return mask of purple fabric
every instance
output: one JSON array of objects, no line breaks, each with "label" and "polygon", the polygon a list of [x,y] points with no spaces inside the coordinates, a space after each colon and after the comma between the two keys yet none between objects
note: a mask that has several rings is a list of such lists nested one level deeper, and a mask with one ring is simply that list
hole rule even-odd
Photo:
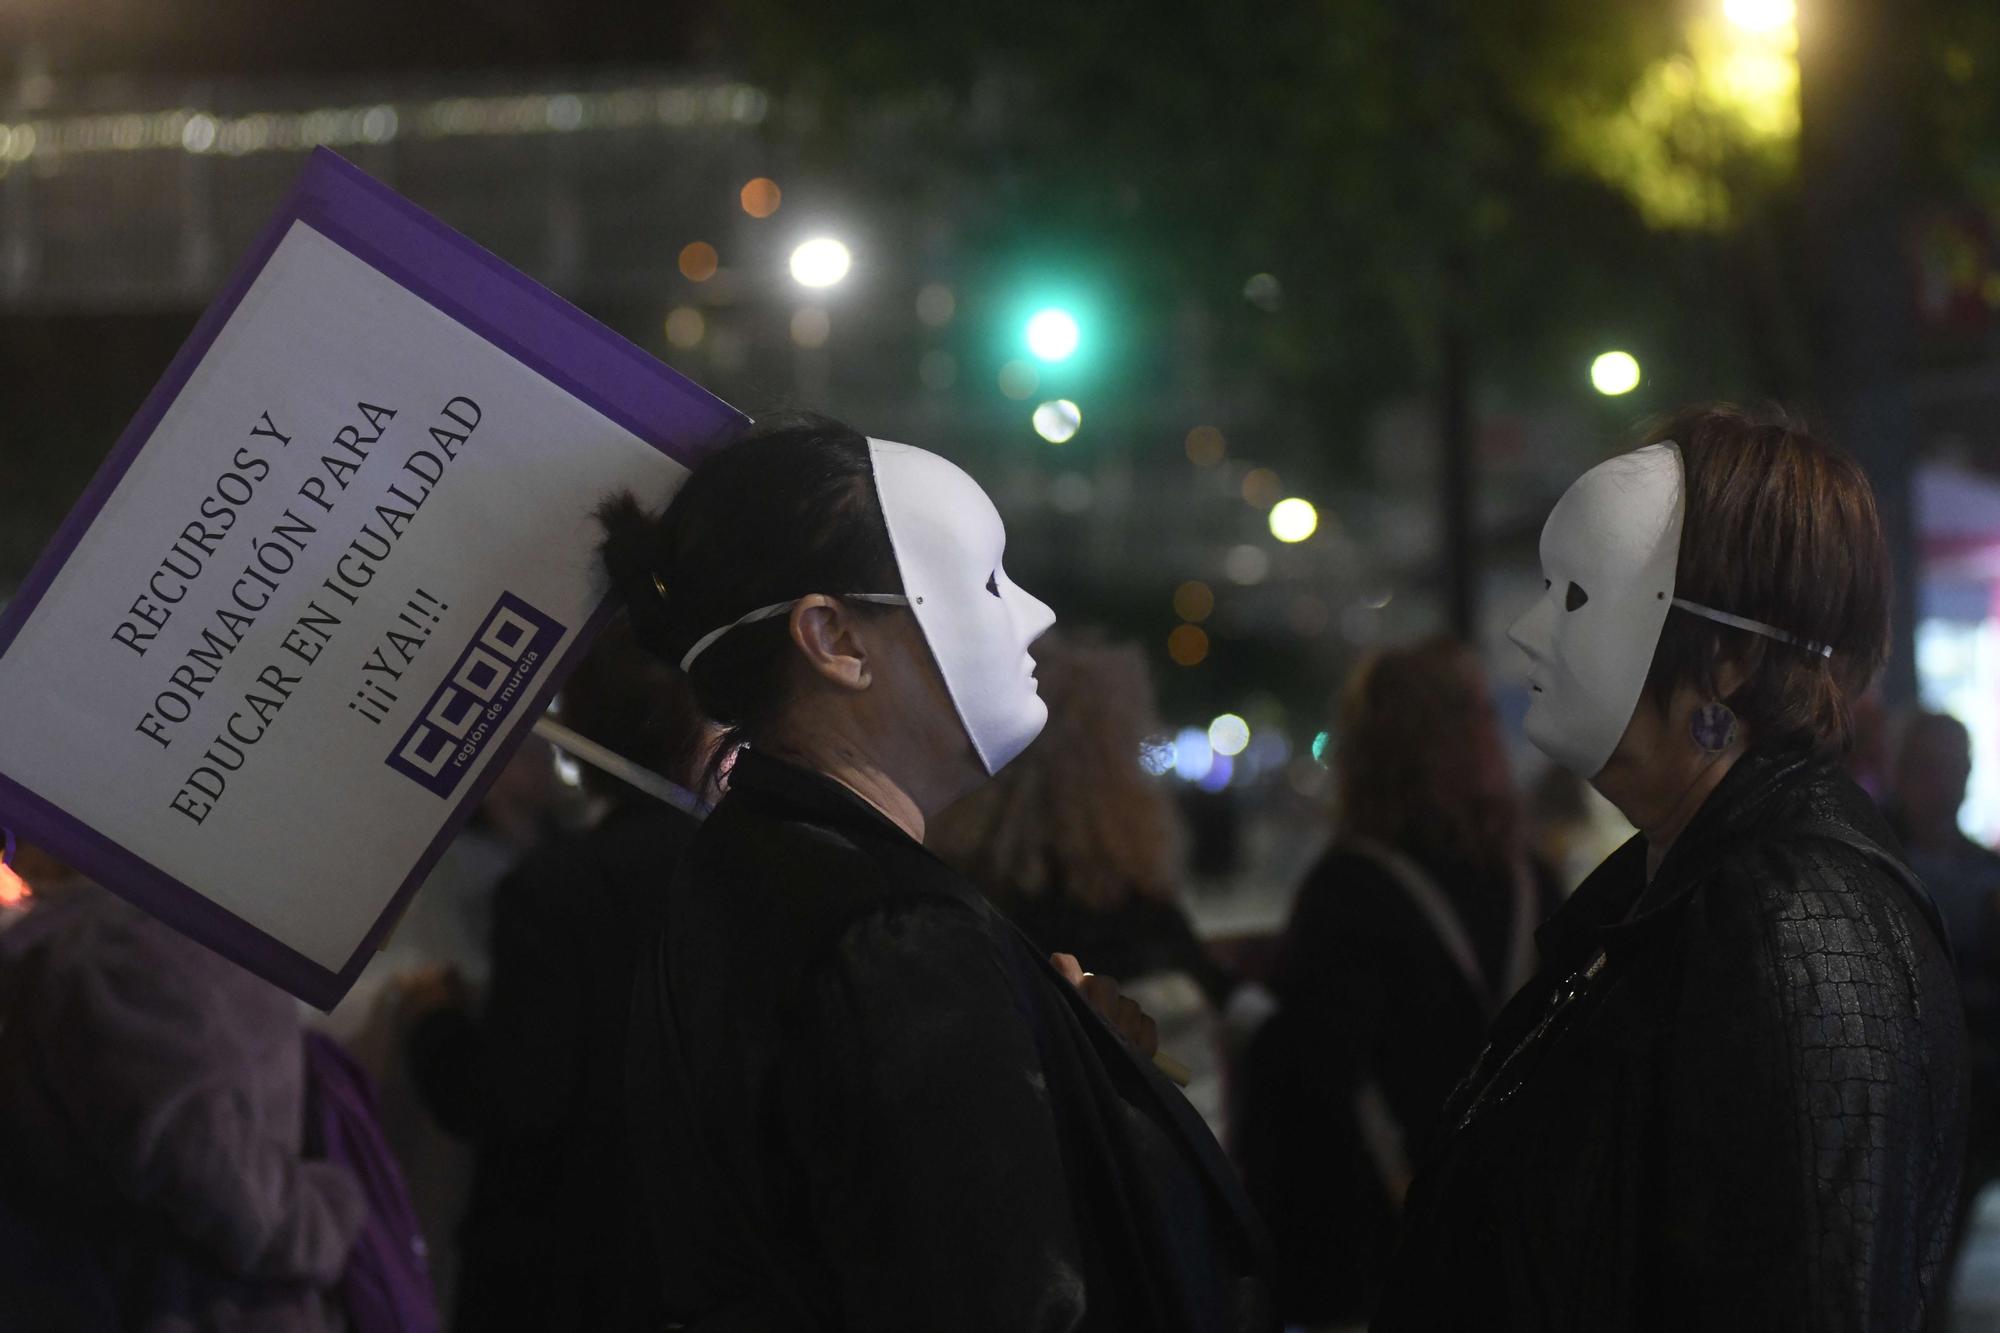
[{"label": "purple fabric", "polygon": [[376,1100],[367,1074],[337,1043],[319,1032],[305,1034],[308,1087],[308,1141],[323,1159],[347,1167],[360,1181],[369,1203],[368,1217],[356,1241],[340,1283],[353,1333],[438,1333],[440,1322],[421,1231],[402,1171],[381,1130]]}]

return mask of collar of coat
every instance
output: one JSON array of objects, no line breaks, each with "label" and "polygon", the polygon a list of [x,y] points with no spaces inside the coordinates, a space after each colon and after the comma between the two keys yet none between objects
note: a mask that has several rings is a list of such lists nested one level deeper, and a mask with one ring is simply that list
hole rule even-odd
[{"label": "collar of coat", "polygon": [[1644,834],[1636,834],[1609,856],[1536,935],[1542,957],[1559,970],[1583,966],[1599,948],[1612,952],[1639,947],[1670,920],[1724,859],[1749,839],[1764,841],[1803,832],[1808,824],[1837,822],[1879,841],[1886,835],[1867,797],[1842,771],[1802,743],[1756,746],[1741,757],[1709,796],[1671,848],[1649,884],[1645,876],[1647,846]]}]

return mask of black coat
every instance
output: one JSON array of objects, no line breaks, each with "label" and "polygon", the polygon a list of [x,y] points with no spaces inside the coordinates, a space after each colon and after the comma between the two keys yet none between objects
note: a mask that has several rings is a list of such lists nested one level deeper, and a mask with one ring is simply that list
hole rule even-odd
[{"label": "black coat", "polygon": [[415,1025],[408,1045],[412,1076],[430,1111],[448,1131],[476,1145],[476,1164],[461,1242],[456,1327],[475,1333],[610,1333],[659,1327],[635,1238],[641,1216],[626,1149],[626,1061],[632,992],[644,926],[697,822],[651,798],[637,798],[585,834],[552,843],[527,856],[494,892],[493,976],[479,1017],[451,1009],[434,1012]]},{"label": "black coat", "polygon": [[635,1144],[654,1205],[658,1270],[674,1317],[702,1329],[1006,1330],[1267,1329],[1254,1222],[1218,1146],[1184,1099],[1094,1013],[1034,948],[952,870],[837,782],[748,752],[675,877],[634,1013]]},{"label": "black coat", "polygon": [[[1400,1197],[1391,1197],[1357,1109],[1365,1086],[1378,1093],[1407,1160],[1421,1160],[1443,1104],[1477,1053],[1502,1001],[1517,908],[1513,868],[1466,866],[1435,856],[1419,863],[1460,920],[1489,983],[1477,989],[1441,941],[1438,930],[1379,859],[1337,844],[1317,862],[1298,891],[1269,982],[1282,1009],[1261,1026],[1238,1062],[1231,1143],[1253,1201],[1273,1234],[1278,1311],[1290,1323],[1362,1320],[1372,1309],[1399,1229]],[[1534,873],[1536,894],[1519,929],[1533,930],[1560,899],[1548,877]]]},{"label": "black coat", "polygon": [[1853,839],[1894,847],[1868,800],[1837,768],[1794,750],[1754,752],[1736,763],[1646,884],[1644,839],[1635,838],[1603,864],[1539,933],[1544,968],[1496,1020],[1487,1052],[1448,1105],[1439,1148],[1412,1191],[1408,1225],[1374,1328],[1380,1333],[1456,1330],[1916,1330],[1943,1293],[1941,1266],[1953,1215],[1964,1138],[1965,1040],[1950,957],[1928,897]]}]

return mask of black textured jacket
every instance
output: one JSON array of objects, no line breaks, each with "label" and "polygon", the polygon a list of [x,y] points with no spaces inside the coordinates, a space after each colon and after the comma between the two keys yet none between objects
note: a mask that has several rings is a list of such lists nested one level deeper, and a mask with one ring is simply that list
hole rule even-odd
[{"label": "black textured jacket", "polygon": [[1950,957],[1929,899],[1856,841],[1895,846],[1866,797],[1837,769],[1795,750],[1754,752],[1737,762],[1646,884],[1644,839],[1636,837],[1596,871],[1538,935],[1544,968],[1495,1022],[1488,1051],[1449,1103],[1434,1155],[1410,1195],[1407,1230],[1373,1329],[1378,1333],[1461,1330],[1916,1330],[1943,1292],[1941,1265],[1954,1213],[1964,1139],[1965,1038]]},{"label": "black textured jacket", "polygon": [[1256,1228],[1221,1151],[1185,1099],[1095,1014],[1025,938],[954,872],[871,807],[830,779],[748,752],[733,769],[730,792],[700,830],[672,883],[636,997],[633,1066],[637,1159],[653,1205],[657,1268],[672,1317],[696,1329],[921,1331],[1226,1330],[1270,1328]]}]

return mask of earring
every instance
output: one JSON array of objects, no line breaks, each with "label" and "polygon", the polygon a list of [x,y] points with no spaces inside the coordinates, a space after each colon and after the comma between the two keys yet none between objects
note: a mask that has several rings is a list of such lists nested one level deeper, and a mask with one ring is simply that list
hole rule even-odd
[{"label": "earring", "polygon": [[1737,738],[1738,725],[1736,716],[1726,704],[1719,701],[1713,701],[1695,710],[1691,717],[1689,727],[1692,738],[1697,746],[1704,751],[1713,754],[1729,749]]}]

